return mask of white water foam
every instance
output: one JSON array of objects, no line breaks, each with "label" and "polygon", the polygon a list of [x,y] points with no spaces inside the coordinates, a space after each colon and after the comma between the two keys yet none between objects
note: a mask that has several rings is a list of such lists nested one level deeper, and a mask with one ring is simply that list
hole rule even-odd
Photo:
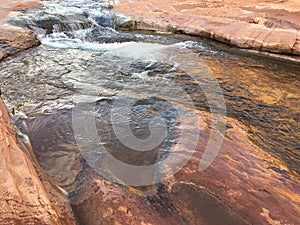
[{"label": "white water foam", "polygon": [[162,50],[167,48],[170,46],[154,43],[133,42],[130,42],[129,44],[125,46],[121,46],[118,48],[116,48],[106,54],[117,56],[123,58],[128,58],[137,60],[156,61],[158,60]]},{"label": "white water foam", "polygon": [[84,42],[79,39],[61,38],[46,37],[41,40],[42,44],[52,47],[56,48],[69,49],[79,49],[93,51],[110,51],[116,49],[118,49],[122,47],[130,45],[133,42],[127,42],[117,43],[119,42],[113,43],[102,43],[88,42]]}]

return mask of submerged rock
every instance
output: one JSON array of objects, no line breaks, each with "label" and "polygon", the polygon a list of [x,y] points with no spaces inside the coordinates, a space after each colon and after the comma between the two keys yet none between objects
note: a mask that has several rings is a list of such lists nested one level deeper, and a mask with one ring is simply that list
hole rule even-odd
[{"label": "submerged rock", "polygon": [[[16,129],[12,123],[1,98],[0,99],[0,193],[0,224],[30,224],[69,225],[77,224],[68,201],[65,197],[60,189],[40,170],[38,165],[34,163],[33,157],[28,140],[21,140]],[[6,57],[38,45],[40,44],[33,32],[22,28],[5,25],[2,25],[2,22],[11,10],[22,10],[41,6],[38,1],[14,1],[10,2],[6,1],[1,1],[0,12],[0,60]]]},{"label": "submerged rock", "polygon": [[[300,204],[299,197],[300,190],[299,179],[290,172],[283,163],[251,143],[242,124],[233,119],[228,120],[226,135],[221,150],[214,162],[209,168],[202,172],[198,170],[199,163],[208,139],[210,129],[208,124],[209,118],[204,111],[200,116],[201,126],[201,136],[195,153],[190,161],[178,173],[161,183],[150,186],[136,187],[130,187],[125,185],[115,184],[99,175],[82,160],[82,169],[77,178],[76,184],[70,193],[72,207],[80,223],[86,225],[109,224],[113,223],[120,224],[169,224],[214,225],[224,224],[229,225],[270,224],[291,224],[297,225],[299,221]],[[279,169],[285,173],[278,173]],[[273,168],[278,168],[276,172]]]}]

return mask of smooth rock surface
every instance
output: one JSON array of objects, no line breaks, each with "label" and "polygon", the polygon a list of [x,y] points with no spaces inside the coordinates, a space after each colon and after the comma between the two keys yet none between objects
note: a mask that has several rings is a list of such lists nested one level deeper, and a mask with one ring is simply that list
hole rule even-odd
[{"label": "smooth rock surface", "polygon": [[[299,178],[292,173],[282,162],[253,144],[248,138],[247,128],[234,119],[228,118],[227,129],[222,147],[217,157],[211,166],[201,173],[198,168],[200,160],[208,140],[208,136],[204,135],[200,138],[197,149],[192,158],[178,173],[162,183],[146,187],[125,187],[106,180],[94,171],[83,161],[83,167],[75,187],[71,192],[71,203],[74,211],[78,218],[80,223],[88,225],[109,224],[113,221],[117,224],[169,224],[214,225],[224,224],[229,225],[244,225],[255,224],[278,225],[288,224],[293,225],[299,224],[300,202],[299,195],[300,191]],[[209,124],[209,115],[200,111],[201,131],[209,136],[210,131]]]},{"label": "smooth rock surface", "polygon": [[126,29],[148,30],[162,32],[176,32],[203,37],[209,38],[242,48],[278,53],[300,55],[300,2],[295,0],[272,1],[254,0],[247,1],[235,0],[217,0],[213,1],[207,0],[196,1],[168,0],[164,1],[150,0],[145,2],[136,0],[122,0],[113,7],[115,12],[131,16],[131,19],[120,26]]},{"label": "smooth rock surface", "polygon": [[[299,224],[300,202],[299,196],[300,192],[299,178],[293,175],[285,165],[274,157],[253,144],[247,137],[248,135],[244,126],[235,119],[227,118],[227,128],[224,141],[218,155],[215,160],[209,168],[202,172],[198,170],[199,162],[204,148],[206,144],[205,138],[202,137],[192,160],[167,183],[166,188],[170,193],[170,197],[180,212],[188,212],[188,219],[191,224],[202,224],[203,218],[207,221],[212,221],[206,224],[244,224],[232,219],[226,211],[224,206],[220,209],[220,205],[211,200],[206,196],[204,198],[202,192],[206,190],[230,208],[230,213],[236,213],[243,219],[245,224],[269,224],[273,225],[294,224]],[[201,126],[205,134],[209,131],[206,117],[201,117]]]},{"label": "smooth rock surface", "polygon": [[166,224],[175,224],[182,225],[187,224],[185,218],[179,214],[173,206],[169,204],[163,204],[161,210],[155,209],[147,200],[147,199],[134,189],[129,187],[126,190],[126,187],[116,184],[103,178],[92,169],[84,163],[83,169],[79,176],[76,187],[71,193],[70,201],[75,214],[78,219],[78,222],[83,225],[122,224],[130,224],[134,225],[147,224],[157,225]]},{"label": "smooth rock surface", "polygon": [[10,11],[19,10],[23,10],[36,8],[41,6],[40,2],[36,0],[31,1],[21,0],[16,0],[10,1],[4,0],[0,0],[0,60],[4,58],[22,51],[35,46],[39,45],[39,42],[33,32],[22,28],[11,26],[5,25],[3,24],[5,19],[9,14]]},{"label": "smooth rock surface", "polygon": [[[69,225],[77,224],[71,208],[68,201],[52,182],[38,170],[39,166],[33,164],[32,155],[29,145],[22,142],[18,137],[17,131],[13,125],[1,98],[0,99],[0,192],[0,224],[34,224]],[[22,10],[40,7],[39,1],[32,1],[14,0],[12,1],[0,0],[0,60],[6,57],[38,45],[39,42],[31,31],[17,27],[9,26],[3,24],[4,19],[8,16],[10,11],[17,10]]]},{"label": "smooth rock surface", "polygon": [[47,224],[56,225],[63,224],[67,225],[72,224],[77,224],[73,216],[73,214],[69,204],[65,197],[60,193],[48,182],[46,178],[40,175],[40,178],[30,159],[30,154],[27,147],[21,141],[17,139],[16,131],[7,113],[6,109],[2,100],[0,100],[0,186],[0,224]]}]

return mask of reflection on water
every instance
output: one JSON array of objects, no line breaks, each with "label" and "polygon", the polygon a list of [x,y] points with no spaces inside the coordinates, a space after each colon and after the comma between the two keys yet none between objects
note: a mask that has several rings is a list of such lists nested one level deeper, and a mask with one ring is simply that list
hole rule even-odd
[{"label": "reflection on water", "polygon": [[300,148],[299,144],[300,130],[300,116],[299,112],[300,108],[300,67],[289,64],[268,60],[233,57],[227,58],[216,57],[215,59],[208,59],[207,63],[212,66],[220,83],[223,88],[226,101],[228,114],[233,117],[237,118],[248,126],[250,130],[252,140],[258,145],[267,151],[275,154],[282,159],[293,169],[299,173]]},{"label": "reflection on water", "polygon": [[[165,119],[168,133],[165,139],[160,143],[155,143],[157,147],[149,151],[136,151],[129,148],[120,141],[114,132],[112,124],[111,112],[113,105],[113,99],[104,99],[96,103],[96,109],[97,113],[96,118],[96,123],[98,134],[101,138],[101,142],[109,153],[119,160],[130,165],[143,166],[151,165],[158,162],[164,155],[168,153],[168,150],[179,134],[175,129],[179,112],[169,103],[163,100],[150,98],[146,99],[125,99],[118,99],[118,101],[124,101],[133,100],[135,103],[131,109],[130,128],[135,137],[142,139],[150,138],[151,133],[149,129],[149,123],[155,118],[161,117],[160,118]],[[130,132],[128,131],[120,134],[125,138],[130,138]],[[123,110],[122,106],[114,106],[114,110],[117,110],[121,114]],[[119,121],[119,126],[125,126],[129,121]],[[160,124],[154,124],[154,126],[158,126]]]},{"label": "reflection on water", "polygon": [[64,110],[60,110],[55,113],[39,115],[38,116],[30,117],[25,120],[20,118],[17,123],[24,132],[28,134],[36,157],[41,166],[54,181],[60,186],[68,190],[74,183],[78,172],[81,168],[80,161],[80,154],[73,135],[73,131],[71,121],[71,110],[66,109]]},{"label": "reflection on water", "polygon": [[[31,138],[36,155],[44,168],[58,183],[66,185],[72,182],[75,176],[75,172],[79,167],[79,155],[72,136],[72,130],[70,122],[70,114],[60,109],[73,107],[72,95],[79,94],[102,97],[114,96],[125,87],[134,90],[131,97],[140,96],[154,86],[164,89],[166,84],[161,81],[172,81],[184,88],[186,92],[190,94],[197,108],[209,110],[206,98],[196,82],[183,71],[174,69],[172,65],[168,65],[157,63],[137,61],[116,56],[108,56],[101,52],[92,52],[72,49],[64,50],[43,47],[39,47],[13,59],[1,63],[1,78],[4,96],[17,110],[25,113],[29,118],[19,115],[19,120],[26,124],[26,131]],[[299,121],[300,71],[297,65],[287,67],[284,62],[267,60],[261,58],[250,59],[245,56],[230,55],[221,51],[216,52],[206,47],[199,52],[200,43],[194,43],[195,47],[192,49],[210,66],[219,82],[225,97],[228,115],[238,119],[248,126],[253,141],[267,151],[275,154],[285,161],[289,167],[300,173],[298,165],[300,159],[299,146]],[[117,140],[109,135],[111,145],[117,146]],[[201,76],[200,80],[205,83],[209,82],[205,76]],[[185,48],[182,48],[181,57],[185,60]],[[190,46],[190,42],[185,45]],[[106,106],[102,106],[105,111]]]},{"label": "reflection on water", "polygon": [[[291,168],[299,174],[300,148],[299,144],[300,130],[300,99],[300,65],[243,54],[239,55],[227,53],[203,42],[184,41],[183,38],[119,33],[104,25],[112,20],[104,15],[91,0],[88,17],[84,11],[70,13],[66,15],[68,25],[63,25],[61,14],[65,12],[65,8],[50,10],[38,16],[33,14],[34,21],[26,22],[36,30],[52,28],[57,23],[52,32],[57,32],[46,36],[41,32],[43,42],[47,46],[41,46],[23,53],[12,59],[8,59],[0,64],[0,81],[4,98],[17,112],[15,119],[24,132],[30,136],[34,151],[41,165],[58,184],[67,187],[73,183],[80,168],[80,155],[74,140],[71,119],[71,108],[74,107],[73,97],[79,95],[90,96],[101,99],[106,96],[106,100],[99,101],[98,110],[106,116],[110,106],[109,101],[123,89],[132,90],[126,95],[120,97],[140,99],[132,118],[132,128],[138,137],[148,137],[148,120],[158,113],[165,115],[171,129],[169,140],[148,155],[128,157],[129,153],[117,140],[109,126],[109,118],[104,116],[97,120],[98,131],[106,138],[104,141],[111,151],[127,162],[139,164],[155,162],[161,150],[166,151],[176,139],[178,126],[176,113],[185,114],[190,110],[183,105],[175,111],[158,96],[158,100],[151,99],[147,95],[154,87],[167,93],[172,101],[178,100],[178,91],[169,87],[171,82],[182,88],[190,95],[199,110],[209,110],[207,97],[214,98],[214,96],[205,96],[204,92],[199,88],[199,84],[209,87],[212,83],[203,66],[204,61],[214,73],[224,94],[228,116],[236,118],[245,124],[249,129],[251,139],[265,150],[275,154]],[[193,80],[186,72],[176,68],[176,65],[156,62],[161,50],[180,61],[194,65],[192,69],[198,80]],[[186,62],[191,49],[194,55],[194,62]],[[146,55],[147,49],[151,49],[155,54]],[[11,22],[20,23],[20,19],[16,19]],[[76,10],[84,8],[81,4]],[[53,7],[50,1],[48,7]],[[145,41],[139,43],[132,41]],[[65,33],[62,29],[68,29]],[[54,0],[53,5],[57,4]]]}]

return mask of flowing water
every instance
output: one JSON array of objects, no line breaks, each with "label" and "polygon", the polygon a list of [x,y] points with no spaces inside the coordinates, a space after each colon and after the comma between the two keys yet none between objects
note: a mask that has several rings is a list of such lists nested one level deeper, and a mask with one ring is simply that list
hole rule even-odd
[{"label": "flowing water", "polygon": [[[38,34],[42,45],[1,62],[0,74],[3,96],[8,106],[15,111],[14,120],[23,132],[29,135],[34,151],[39,162],[48,174],[57,184],[68,189],[76,181],[76,175],[80,169],[81,156],[77,146],[72,125],[72,110],[80,99],[92,99],[95,103],[96,114],[95,119],[98,133],[103,143],[115,157],[124,162],[136,165],[148,165],[165,156],[176,141],[180,131],[180,117],[191,118],[196,114],[193,105],[199,110],[211,110],[210,99],[216,99],[216,91],[210,70],[219,84],[225,99],[227,116],[236,118],[248,127],[251,140],[259,146],[283,160],[293,170],[299,174],[300,150],[299,142],[300,132],[300,99],[300,65],[240,52],[233,53],[217,45],[180,36],[160,36],[147,34],[123,33],[113,28],[126,19],[120,16],[114,15],[102,7],[99,1],[52,1],[44,1],[45,9],[19,13],[9,19],[9,23],[30,28]],[[131,109],[130,128],[137,138],[147,138],[150,134],[149,121],[158,115],[164,119],[168,132],[167,138],[152,150],[146,153],[132,152],[119,141],[112,128],[112,122],[110,116],[115,101],[126,103],[136,102]],[[177,65],[181,63],[191,66],[190,71],[184,70]],[[192,102],[181,96],[182,92],[189,94]],[[214,107],[219,110],[223,108],[215,102]],[[120,114],[126,110],[119,106]],[[95,153],[94,157],[101,157],[101,153]],[[169,101],[176,102],[177,106],[172,105]],[[125,132],[122,136],[129,138]],[[274,168],[278,173],[281,169]]]}]

